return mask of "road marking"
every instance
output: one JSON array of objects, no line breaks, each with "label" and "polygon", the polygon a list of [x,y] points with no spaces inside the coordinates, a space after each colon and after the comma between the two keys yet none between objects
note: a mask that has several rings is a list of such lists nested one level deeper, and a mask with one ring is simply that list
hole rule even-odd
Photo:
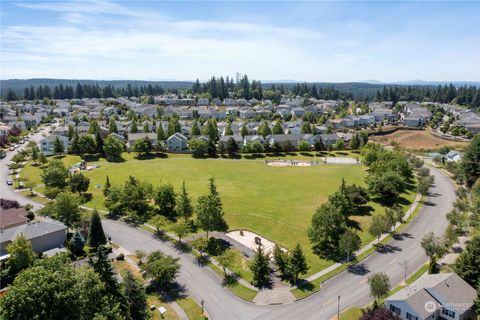
[{"label": "road marking", "polygon": [[192,277],[191,276],[187,271],[183,270],[183,271],[188,277]]},{"label": "road marking", "polygon": [[396,260],[396,258],[392,260],[388,265],[389,265],[393,264]]},{"label": "road marking", "polygon": [[364,284],[365,283],[368,281],[368,278],[365,279],[360,282],[360,284]]},{"label": "road marking", "polygon": [[414,248],[417,244],[415,243],[413,244],[412,244],[410,248]]},{"label": "road marking", "polygon": [[324,303],[323,302],[323,306],[324,306],[334,301],[333,297],[332,299],[329,300]]},{"label": "road marking", "polygon": [[213,298],[218,301],[218,298],[211,293],[209,291],[209,295]]}]

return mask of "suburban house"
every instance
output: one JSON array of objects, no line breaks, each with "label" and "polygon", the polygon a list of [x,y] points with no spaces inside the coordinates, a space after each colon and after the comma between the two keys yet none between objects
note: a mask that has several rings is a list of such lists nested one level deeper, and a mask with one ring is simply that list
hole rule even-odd
[{"label": "suburban house", "polygon": [[411,320],[437,319],[442,320],[456,320],[473,319],[475,314],[474,309],[473,302],[476,296],[476,290],[454,273],[442,273],[438,274],[428,274],[424,275],[413,283],[389,297],[385,300],[386,308],[395,313],[402,319]]},{"label": "suburban house", "polygon": [[0,211],[1,222],[0,227],[0,256],[7,255],[6,246],[14,240],[18,235],[23,234],[32,244],[34,251],[38,253],[57,248],[62,247],[65,240],[67,227],[63,224],[57,221],[52,220],[36,221],[27,222],[29,221],[26,217],[27,211],[23,208],[14,208]]},{"label": "suburban house", "polygon": [[166,141],[167,150],[170,151],[182,151],[187,150],[187,145],[188,141],[187,137],[186,137],[180,133],[177,132],[169,137]]},{"label": "suburban house", "polygon": [[138,140],[142,140],[143,139],[148,138],[153,146],[154,146],[158,145],[157,134],[155,133],[131,133],[129,134],[128,135],[128,148],[132,148]]},{"label": "suburban house", "polygon": [[47,156],[55,154],[54,153],[54,144],[56,139],[58,138],[61,142],[63,145],[63,149],[64,149],[63,153],[67,153],[69,145],[69,140],[68,138],[64,136],[59,136],[51,135],[39,141],[39,148],[42,153]]},{"label": "suburban house", "polygon": [[325,146],[333,145],[337,142],[339,138],[337,135],[338,134],[319,134],[320,138]]}]

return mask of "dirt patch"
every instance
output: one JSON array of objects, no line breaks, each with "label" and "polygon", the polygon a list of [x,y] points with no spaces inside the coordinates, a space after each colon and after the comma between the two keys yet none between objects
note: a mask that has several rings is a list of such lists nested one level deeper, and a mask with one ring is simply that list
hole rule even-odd
[{"label": "dirt patch", "polygon": [[403,147],[407,149],[414,150],[434,150],[446,146],[463,148],[462,147],[468,144],[463,142],[449,140],[434,136],[429,131],[425,130],[398,130],[398,131],[382,136],[371,137],[370,139],[377,142],[381,143],[385,145],[390,145],[391,141],[396,141]]}]

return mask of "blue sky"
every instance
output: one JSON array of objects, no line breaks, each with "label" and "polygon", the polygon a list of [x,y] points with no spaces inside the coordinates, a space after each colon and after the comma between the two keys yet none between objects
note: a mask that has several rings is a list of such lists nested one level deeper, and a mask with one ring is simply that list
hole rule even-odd
[{"label": "blue sky", "polygon": [[369,80],[396,81],[419,79],[445,81],[480,81],[480,2],[446,2],[320,1],[301,2],[277,1],[252,2],[248,1],[175,1],[120,1],[116,2],[82,1],[1,1],[1,54],[0,75],[1,79],[18,78],[122,79],[160,80],[165,79],[185,80],[206,79],[213,75],[233,75],[237,72],[246,73],[252,79],[275,80],[291,79],[305,81],[340,82]]}]

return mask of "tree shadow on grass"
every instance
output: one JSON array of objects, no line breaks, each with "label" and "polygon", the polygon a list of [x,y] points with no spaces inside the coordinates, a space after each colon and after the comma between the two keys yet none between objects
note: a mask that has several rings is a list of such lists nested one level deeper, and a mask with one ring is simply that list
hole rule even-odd
[{"label": "tree shadow on grass", "polygon": [[267,153],[266,156],[269,157],[285,157],[286,155],[282,152],[269,152],[271,153]]},{"label": "tree shadow on grass", "polygon": [[302,291],[307,292],[313,291],[315,288],[315,286],[310,282],[304,279],[300,280],[299,280],[297,284],[297,288]]},{"label": "tree shadow on grass", "polygon": [[252,159],[265,158],[265,155],[261,154],[246,154],[242,156],[244,157],[242,158],[247,159],[252,160]]},{"label": "tree shadow on grass", "polygon": [[388,245],[384,245],[378,246],[376,251],[379,253],[384,254],[388,254],[398,252],[403,250],[399,247],[390,245],[391,244],[386,244]]},{"label": "tree shadow on grass", "polygon": [[81,159],[86,161],[88,162],[92,162],[99,161],[100,157],[98,154],[83,154],[82,156],[81,154]]},{"label": "tree shadow on grass", "polygon": [[145,153],[147,154],[137,154],[139,155],[135,156],[135,159],[140,160],[151,160],[156,158],[155,154],[149,153]]},{"label": "tree shadow on grass", "polygon": [[307,157],[314,157],[314,154],[313,154],[309,152],[300,152],[300,155]]},{"label": "tree shadow on grass", "polygon": [[127,160],[122,157],[117,157],[119,158],[107,159],[107,162],[114,163],[122,163],[127,162],[125,161]]},{"label": "tree shadow on grass", "polygon": [[178,282],[174,282],[167,286],[161,286],[154,282],[151,282],[146,288],[146,294],[158,294],[162,302],[169,303],[174,301],[178,299],[184,298],[187,296],[186,289],[185,285],[179,284]]}]

